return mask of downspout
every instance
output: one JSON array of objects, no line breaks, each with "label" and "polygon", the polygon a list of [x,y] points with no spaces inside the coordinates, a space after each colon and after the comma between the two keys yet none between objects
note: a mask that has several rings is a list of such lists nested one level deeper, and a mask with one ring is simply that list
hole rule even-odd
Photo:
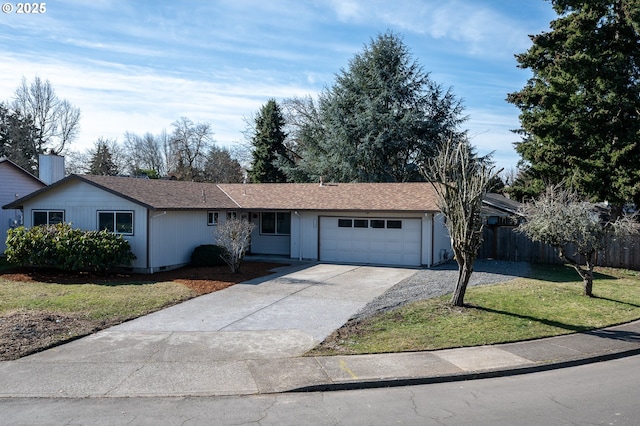
[{"label": "downspout", "polygon": [[435,239],[435,215],[433,212],[431,215],[431,262],[429,266],[431,268],[434,263],[434,259]]},{"label": "downspout", "polygon": [[299,219],[299,261],[303,261],[302,255],[303,245],[303,235],[302,218],[301,214],[298,213],[298,211],[294,211],[294,213]]}]

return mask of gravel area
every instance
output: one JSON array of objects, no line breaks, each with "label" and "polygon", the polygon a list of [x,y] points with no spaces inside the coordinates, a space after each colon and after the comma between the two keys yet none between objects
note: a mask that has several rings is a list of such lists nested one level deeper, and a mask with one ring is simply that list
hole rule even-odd
[{"label": "gravel area", "polygon": [[[453,292],[458,272],[458,267],[456,261],[451,261],[442,265],[429,269],[418,270],[415,274],[397,284],[371,302],[351,319],[356,320],[361,320],[378,313],[391,310],[408,303],[425,299],[436,297]],[[517,277],[529,277],[531,272],[530,264],[525,262],[514,262],[487,260],[477,260],[474,265],[474,271],[470,279],[469,286],[484,285],[508,281]]]}]

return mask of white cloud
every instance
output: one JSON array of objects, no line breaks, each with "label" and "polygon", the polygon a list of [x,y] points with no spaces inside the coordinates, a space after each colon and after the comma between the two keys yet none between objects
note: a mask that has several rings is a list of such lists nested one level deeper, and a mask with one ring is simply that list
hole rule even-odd
[{"label": "white cloud", "polygon": [[330,5],[334,10],[339,20],[344,22],[353,21],[361,21],[363,18],[363,10],[360,6],[361,2],[354,0],[330,0]]},{"label": "white cloud", "polygon": [[[251,115],[268,99],[289,97],[296,93],[309,93],[309,87],[277,81],[261,72],[237,69],[226,75],[219,74],[216,80],[191,79],[185,76],[159,74],[150,69],[143,67],[92,61],[87,63],[70,65],[64,62],[51,60],[37,63],[16,57],[4,56],[0,68],[0,90],[12,96],[23,75],[19,70],[38,69],[38,74],[51,82],[59,97],[67,99],[82,112],[80,138],[71,146],[75,150],[82,150],[91,146],[98,137],[116,138],[121,139],[124,131],[157,133],[164,129],[170,130],[171,123],[183,115],[195,122],[211,122],[216,140],[222,145],[228,145],[242,138],[240,131],[244,129],[243,117]],[[24,73],[24,77],[30,82],[36,73]]]},{"label": "white cloud", "polygon": [[[401,31],[405,31],[416,34],[426,34],[436,40],[455,42],[458,50],[463,46],[465,54],[476,55],[495,56],[522,50],[529,45],[528,34],[523,28],[532,27],[525,19],[520,20],[511,15],[506,15],[485,2],[462,0],[436,1],[408,0],[395,2],[391,7],[389,1],[329,0],[329,4],[332,8],[337,18],[344,22],[365,23],[377,24]],[[514,1],[510,7],[516,10],[523,5]]]}]

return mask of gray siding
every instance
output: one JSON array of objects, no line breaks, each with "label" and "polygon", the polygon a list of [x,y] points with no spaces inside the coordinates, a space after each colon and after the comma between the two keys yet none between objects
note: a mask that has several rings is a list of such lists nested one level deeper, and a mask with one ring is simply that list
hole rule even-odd
[{"label": "gray siding", "polygon": [[205,244],[215,244],[215,234],[217,226],[207,226],[207,211],[203,210],[194,211],[150,211],[150,266],[154,269],[150,272],[155,272],[161,269],[170,269],[187,264],[195,247]]},{"label": "gray siding", "polygon": [[[7,162],[0,162],[0,207],[41,188],[45,185]],[[5,244],[7,232],[11,225],[15,221],[20,222],[22,218],[22,214],[20,210],[6,210],[0,208],[0,254],[5,252],[6,246]]]},{"label": "gray siding", "polygon": [[97,230],[98,226],[97,211],[133,211],[134,219],[134,234],[130,236],[125,236],[137,258],[133,264],[133,268],[146,268],[147,255],[146,250],[147,228],[147,209],[139,205],[83,182],[70,181],[25,202],[24,207],[24,225],[29,228],[32,224],[32,211],[37,210],[61,210],[65,212],[65,222],[70,223],[76,228],[87,230]]}]

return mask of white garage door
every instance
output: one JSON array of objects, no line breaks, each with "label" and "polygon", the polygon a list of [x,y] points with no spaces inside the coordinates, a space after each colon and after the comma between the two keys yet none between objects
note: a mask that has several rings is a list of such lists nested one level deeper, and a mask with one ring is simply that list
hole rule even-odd
[{"label": "white garage door", "polygon": [[421,219],[370,218],[320,217],[320,260],[335,262],[387,264],[392,265],[421,265]]}]

